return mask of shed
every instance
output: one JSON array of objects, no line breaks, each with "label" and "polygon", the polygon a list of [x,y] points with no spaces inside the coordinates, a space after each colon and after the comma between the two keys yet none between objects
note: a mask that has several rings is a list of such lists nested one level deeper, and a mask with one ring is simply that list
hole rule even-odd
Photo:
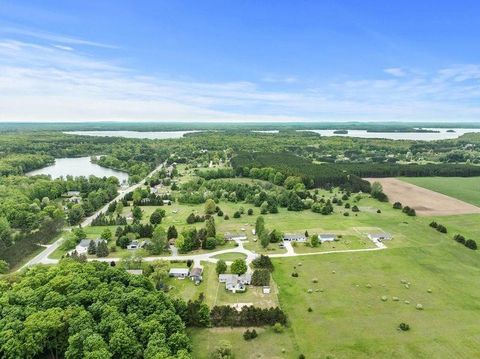
[{"label": "shed", "polygon": [[320,234],[319,237],[320,243],[329,242],[336,241],[334,240],[338,237],[334,234]]},{"label": "shed", "polygon": [[187,268],[171,268],[169,272],[169,276],[171,277],[180,278],[185,278],[189,276],[189,269]]}]

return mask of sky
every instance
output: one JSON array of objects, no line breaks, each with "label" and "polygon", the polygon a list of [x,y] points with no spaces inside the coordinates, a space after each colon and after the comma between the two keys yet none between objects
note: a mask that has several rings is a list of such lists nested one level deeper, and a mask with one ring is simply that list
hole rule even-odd
[{"label": "sky", "polygon": [[0,121],[185,121],[247,122],[304,121],[334,122],[341,121],[393,121],[480,122],[480,1],[407,0],[399,1],[343,0],[331,1],[234,0],[136,1],[92,0],[0,0]]}]

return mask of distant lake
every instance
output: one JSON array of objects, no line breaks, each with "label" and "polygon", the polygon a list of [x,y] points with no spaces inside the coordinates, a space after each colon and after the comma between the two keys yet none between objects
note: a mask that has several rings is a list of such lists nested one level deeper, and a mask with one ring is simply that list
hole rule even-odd
[{"label": "distant lake", "polygon": [[87,177],[91,175],[99,177],[107,177],[114,176],[118,178],[121,183],[128,180],[128,174],[124,172],[106,168],[91,162],[89,157],[81,157],[79,158],[60,158],[56,159],[54,164],[49,166],[26,173],[27,176],[42,175],[49,175],[53,178],[65,177],[69,175],[76,177],[81,176]]},{"label": "distant lake", "polygon": [[135,131],[69,131],[63,132],[67,134],[88,136],[109,137],[137,138],[142,139],[173,139],[182,138],[185,134],[199,132],[192,130],[190,131],[151,131],[147,132]]},{"label": "distant lake", "polygon": [[[399,140],[421,140],[428,141],[450,139],[454,139],[466,133],[473,132],[480,132],[480,129],[453,129],[423,128],[426,130],[432,130],[440,132],[368,132],[365,130],[348,130],[348,134],[334,134],[334,130],[297,130],[300,131],[308,131],[317,133],[323,136],[359,137],[360,138],[375,138]],[[452,130],[456,132],[446,132]]]}]

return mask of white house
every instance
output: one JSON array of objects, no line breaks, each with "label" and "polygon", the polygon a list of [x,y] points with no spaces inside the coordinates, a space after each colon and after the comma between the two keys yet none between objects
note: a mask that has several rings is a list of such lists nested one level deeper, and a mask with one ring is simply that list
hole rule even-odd
[{"label": "white house", "polygon": [[169,276],[171,277],[180,278],[182,279],[188,277],[189,275],[189,269],[187,268],[171,268],[169,272]]},{"label": "white house", "polygon": [[334,234],[320,234],[319,237],[320,242],[322,243],[327,242],[331,242],[335,241],[336,237],[336,235]]},{"label": "white house", "polygon": [[[76,251],[78,255],[85,254],[85,256],[88,252],[88,248],[92,240],[88,239],[82,239],[77,245],[75,248],[75,252]],[[94,241],[96,246],[102,241],[104,242],[106,240],[102,239],[96,239],[92,241]]]},{"label": "white house", "polygon": [[246,290],[246,286],[251,284],[251,274],[247,273],[242,275],[232,274],[219,274],[219,283],[225,283],[225,289],[230,291],[233,293],[239,292],[243,292]]},{"label": "white house", "polygon": [[298,242],[306,242],[306,238],[304,234],[285,234],[283,238],[285,240],[283,241]]},{"label": "white house", "polygon": [[385,240],[391,240],[392,238],[391,234],[379,232],[381,233],[370,233],[368,234],[368,238],[373,241],[377,241],[381,242]]},{"label": "white house", "polygon": [[225,232],[224,238],[227,240],[234,240],[234,241],[238,240],[242,241],[243,240],[247,240],[247,235],[243,233],[231,233],[227,232],[226,234]]}]

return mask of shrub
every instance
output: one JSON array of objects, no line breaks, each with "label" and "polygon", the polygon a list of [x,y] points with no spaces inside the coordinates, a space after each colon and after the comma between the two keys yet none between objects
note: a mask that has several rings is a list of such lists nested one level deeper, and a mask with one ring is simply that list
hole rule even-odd
[{"label": "shrub", "polygon": [[224,218],[224,220],[229,220],[229,216],[227,215],[225,215]]},{"label": "shrub", "polygon": [[256,338],[258,335],[255,329],[254,328],[251,332],[248,328],[244,333],[243,335],[244,339],[248,341],[249,340]]},{"label": "shrub", "polygon": [[399,329],[402,331],[409,331],[410,329],[410,328],[409,324],[407,324],[402,322],[402,323],[399,324]]},{"label": "shrub", "polygon": [[444,226],[440,224],[438,224],[436,228],[437,231],[441,233],[447,233],[447,228]]},{"label": "shrub", "polygon": [[347,217],[348,216],[350,215],[349,212],[344,212],[343,215]]},{"label": "shrub", "polygon": [[240,218],[241,217],[241,213],[238,211],[236,211],[233,216],[235,218]]},{"label": "shrub", "polygon": [[279,324],[278,322],[273,325],[273,329],[275,333],[283,333],[284,329],[284,327],[280,322]]},{"label": "shrub", "polygon": [[253,209],[251,208],[249,208],[247,212],[247,214],[251,216],[252,214],[253,216]]},{"label": "shrub", "polygon": [[428,225],[433,228],[437,228],[438,226],[437,222],[433,221]]},{"label": "shrub", "polygon": [[399,202],[395,202],[393,205],[393,209],[402,209],[402,204]]},{"label": "shrub", "polygon": [[313,310],[310,306],[308,309],[308,312],[312,312]]},{"label": "shrub", "polygon": [[352,208],[352,212],[359,212],[360,211],[358,207],[359,206],[354,205]]},{"label": "shrub", "polygon": [[220,210],[217,212],[217,216],[220,217],[224,216],[224,214],[222,210]]},{"label": "shrub", "polygon": [[475,241],[471,239],[469,239],[465,242],[465,246],[470,249],[475,250],[477,249],[477,245]]},{"label": "shrub", "polygon": [[456,234],[453,239],[459,243],[464,244],[465,244],[466,241],[464,236],[460,235],[461,234]]},{"label": "shrub", "polygon": [[378,209],[377,212],[378,214],[382,213],[380,209]]},{"label": "shrub", "polygon": [[291,276],[294,277],[298,277],[299,276],[297,272],[292,272]]}]

